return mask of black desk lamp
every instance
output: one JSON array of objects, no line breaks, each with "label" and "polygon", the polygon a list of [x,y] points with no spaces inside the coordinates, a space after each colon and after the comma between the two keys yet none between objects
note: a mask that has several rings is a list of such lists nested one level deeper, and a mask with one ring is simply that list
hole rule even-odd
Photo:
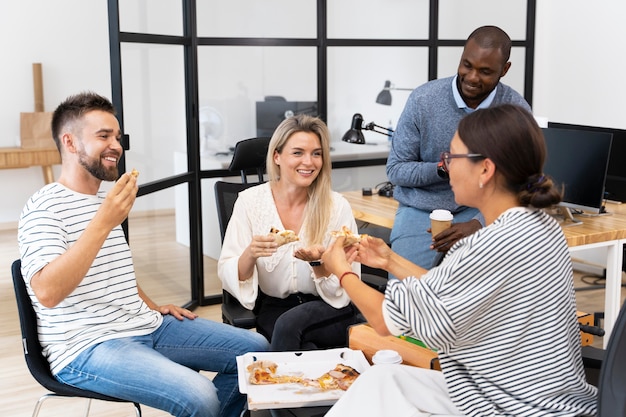
[{"label": "black desk lamp", "polygon": [[352,119],[351,128],[343,135],[342,141],[358,144],[365,144],[365,139],[362,130],[369,130],[388,136],[392,136],[393,129],[388,128],[377,125],[373,122],[363,125],[363,117],[360,113],[355,113]]},{"label": "black desk lamp", "polygon": [[384,105],[391,105],[392,101],[392,97],[390,91],[393,90],[398,90],[411,91],[414,89],[408,88],[404,88],[396,87],[388,80],[386,80],[384,86],[383,90],[379,93],[376,99],[376,103]]}]

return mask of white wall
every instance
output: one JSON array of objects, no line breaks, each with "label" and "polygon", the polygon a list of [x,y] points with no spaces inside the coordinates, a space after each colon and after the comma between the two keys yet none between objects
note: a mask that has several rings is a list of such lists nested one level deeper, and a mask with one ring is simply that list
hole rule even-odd
[{"label": "white wall", "polygon": [[[109,97],[111,92],[107,10],[106,0],[21,0],[0,2],[0,50],[2,54],[0,69],[0,126],[2,133],[0,137],[0,146],[5,147],[19,146],[19,112],[34,112],[34,101],[32,63],[41,62],[43,67],[44,109],[51,112],[66,96],[85,90],[91,90]],[[0,200],[0,226],[15,226],[22,208],[28,197],[43,185],[43,175],[40,167],[13,170],[0,170],[0,189],[3,196]],[[55,175],[60,174],[58,165],[55,169]]]},{"label": "white wall", "polygon": [[552,0],[537,2],[537,19],[533,109],[536,114],[548,117],[550,121],[617,128],[626,128],[625,106],[622,98],[626,96],[626,87],[623,71],[626,66],[626,54],[623,49],[626,44],[626,29],[622,20],[626,14],[626,3],[622,0],[606,0],[599,2],[591,2],[583,0]]},{"label": "white wall", "polygon": [[[111,93],[108,42],[107,4],[105,0],[21,0],[0,2],[0,46],[3,64],[0,68],[0,89],[3,98],[0,102],[0,147],[16,146],[19,138],[19,113],[33,111],[32,62],[43,63],[45,110],[51,110],[68,95],[85,90],[92,90],[109,97]],[[621,20],[626,13],[626,3],[621,0],[606,0],[594,3],[581,0],[538,1],[537,12],[534,106],[535,113],[554,121],[626,128],[620,97],[626,96],[626,84],[619,73],[626,65],[623,47],[626,43],[626,31]],[[0,226],[15,226],[21,209],[27,198],[43,184],[41,168],[34,167],[20,170],[0,170],[0,188],[4,197],[0,202]],[[381,74],[379,79],[385,79],[386,74]]]}]

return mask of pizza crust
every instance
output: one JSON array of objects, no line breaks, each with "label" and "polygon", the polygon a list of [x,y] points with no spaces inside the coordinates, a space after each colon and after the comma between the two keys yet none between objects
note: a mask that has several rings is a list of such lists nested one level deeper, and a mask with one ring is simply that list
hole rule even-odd
[{"label": "pizza crust", "polygon": [[299,238],[295,232],[291,230],[286,230],[280,231],[273,227],[270,230],[270,235],[274,236],[274,239],[278,246],[281,246],[288,243],[299,241]]},{"label": "pizza crust", "polygon": [[335,231],[331,231],[331,236],[335,238],[340,237],[346,237],[342,246],[347,247],[353,245],[361,241],[362,236],[358,234],[354,234],[347,226],[343,226],[341,230]]},{"label": "pizza crust", "polygon": [[260,360],[252,363],[246,368],[250,374],[249,379],[250,383],[256,385],[285,384],[283,383],[297,383],[305,386],[318,388],[322,390],[347,390],[360,374],[357,370],[347,365],[339,364],[333,369],[314,379],[305,378],[298,376],[275,374],[278,367],[276,363],[266,360]]}]

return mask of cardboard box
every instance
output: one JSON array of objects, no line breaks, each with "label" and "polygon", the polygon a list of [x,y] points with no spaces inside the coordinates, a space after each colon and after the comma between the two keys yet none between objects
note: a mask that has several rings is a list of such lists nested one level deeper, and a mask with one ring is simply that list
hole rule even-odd
[{"label": "cardboard box", "polygon": [[360,373],[364,372],[370,366],[361,351],[343,348],[319,350],[300,352],[250,352],[237,357],[239,388],[241,393],[247,394],[248,408],[252,410],[291,408],[331,406],[345,393],[341,390],[324,390],[295,383],[290,384],[256,385],[249,383],[249,374],[246,367],[257,360],[269,360],[279,365],[276,374],[296,376],[314,379],[319,377],[341,363],[352,367]]}]

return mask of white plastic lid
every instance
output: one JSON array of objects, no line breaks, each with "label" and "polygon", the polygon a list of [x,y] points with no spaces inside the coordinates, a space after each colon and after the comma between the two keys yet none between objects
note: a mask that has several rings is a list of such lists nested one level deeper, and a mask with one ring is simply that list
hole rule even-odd
[{"label": "white plastic lid", "polygon": [[437,210],[433,210],[430,214],[430,219],[441,221],[451,221],[453,220],[453,216],[451,212],[447,210],[441,209],[435,209]]},{"label": "white plastic lid", "polygon": [[394,350],[380,350],[375,353],[372,359],[374,364],[398,364],[402,363],[402,358],[398,352]]}]

